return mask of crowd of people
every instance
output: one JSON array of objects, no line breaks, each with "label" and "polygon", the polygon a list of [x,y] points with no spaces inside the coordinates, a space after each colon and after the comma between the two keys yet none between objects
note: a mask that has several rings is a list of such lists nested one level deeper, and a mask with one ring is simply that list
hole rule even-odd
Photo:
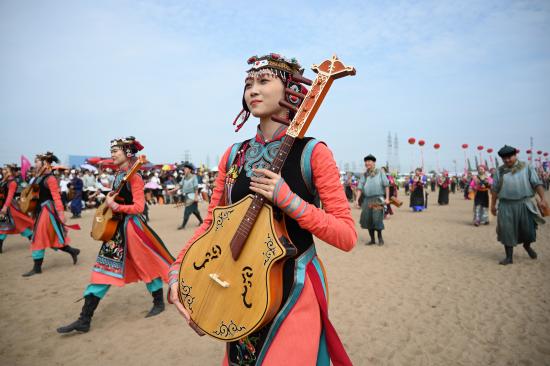
[{"label": "crowd of people", "polygon": [[[363,210],[360,222],[362,227],[368,229],[371,240],[367,244],[375,244],[374,233],[378,234],[379,246],[384,244],[382,233],[384,219],[389,219],[395,212],[391,205],[400,206],[403,202],[397,197],[402,187],[405,195],[409,197],[409,207],[415,212],[420,212],[428,208],[428,194],[438,191],[437,205],[449,205],[449,194],[462,193],[465,200],[473,200],[473,226],[489,225],[490,194],[497,168],[480,164],[475,172],[469,171],[462,174],[450,176],[448,171],[424,173],[422,168],[417,168],[411,175],[399,175],[395,173],[389,173],[386,166],[375,170],[376,158],[370,155],[365,158],[365,173],[341,172],[340,178],[347,200]],[[191,215],[195,215],[200,225],[203,221],[198,208],[198,202],[209,202],[213,192],[217,171],[209,170],[204,167],[196,168],[191,162],[181,162],[169,170],[158,167],[140,172],[145,184],[144,188],[145,200],[144,217],[148,222],[148,206],[153,205],[173,204],[185,207],[182,224],[177,229],[184,229]],[[63,209],[71,212],[71,219],[81,218],[82,210],[97,208],[113,188],[115,173],[112,168],[96,169],[74,167],[66,168],[62,167],[52,170],[52,175],[57,181]],[[32,183],[37,172],[36,167],[31,167],[24,178],[16,164],[8,164],[0,174],[1,182],[9,175],[15,183],[14,199],[16,199],[24,188]],[[532,169],[547,192],[550,188],[550,172],[541,165]]]},{"label": "crowd of people", "polygon": [[[513,247],[522,243],[530,258],[537,259],[537,254],[531,246],[536,240],[536,232],[538,225],[545,222],[543,217],[547,216],[548,206],[543,191],[548,191],[550,184],[550,175],[547,166],[542,164],[535,166],[527,164],[517,159],[517,149],[506,145],[498,151],[503,163],[499,166],[489,169],[484,165],[478,165],[477,172],[467,172],[461,177],[449,177],[447,170],[429,177],[423,173],[423,168],[417,168],[413,174],[405,177],[403,182],[405,194],[410,196],[410,208],[415,212],[421,212],[428,208],[428,191],[435,192],[438,187],[438,205],[444,206],[449,204],[449,193],[455,193],[457,187],[464,192],[464,198],[473,201],[473,226],[489,225],[489,210],[497,219],[497,238],[505,247],[506,256],[499,264],[506,265],[513,263]],[[347,174],[344,185],[348,199],[353,198],[357,206],[362,208],[360,223],[362,228],[369,230],[370,240],[365,244],[370,245],[375,244],[374,232],[378,235],[379,245],[383,245],[382,231],[384,227],[383,219],[388,217],[387,213],[392,213],[390,202],[392,196],[396,202],[398,188],[395,178],[383,169],[375,169],[376,157],[369,155],[364,158],[366,170],[355,188],[353,176]]]},{"label": "crowd of people", "polygon": [[[204,167],[195,168],[192,163],[183,162],[175,164],[173,169],[167,170],[156,168],[141,171],[140,173],[145,183],[146,211],[149,205],[164,204],[180,204],[185,205],[189,192],[184,192],[185,177],[192,174],[196,187],[197,201],[209,202],[217,173]],[[52,175],[58,182],[61,200],[64,210],[70,211],[72,219],[80,218],[83,210],[97,208],[104,201],[107,194],[112,191],[115,178],[115,171],[111,168],[104,168],[98,167],[94,169],[77,167],[67,168],[60,166],[52,170]],[[32,183],[37,171],[35,167],[31,167],[24,178],[16,164],[9,164],[14,167],[12,176],[16,186],[15,199],[19,196],[22,190]],[[0,173],[0,181],[4,174]],[[147,217],[147,210],[144,215]]]},{"label": "crowd of people", "polygon": [[[459,193],[463,195],[465,200],[473,200],[473,224],[476,226],[489,224],[489,215],[490,193],[493,183],[493,177],[498,174],[495,167],[489,168],[485,165],[479,164],[476,171],[468,171],[460,175],[450,175],[448,171],[444,170],[440,173],[432,172],[425,174],[423,168],[418,168],[409,175],[399,175],[395,173],[388,173],[388,167],[380,167],[380,173],[386,176],[380,180],[387,183],[390,203],[384,203],[381,207],[384,219],[388,219],[395,213],[391,206],[403,203],[398,199],[398,191],[402,188],[405,196],[409,196],[409,205],[414,212],[419,212],[427,209],[429,193],[437,192],[437,204],[443,206],[449,204],[449,195]],[[349,172],[341,172],[341,180],[348,201],[355,203],[355,207],[361,207],[363,199],[360,187],[364,186],[366,174],[360,174]],[[534,171],[545,191],[550,190],[550,171],[544,165],[534,167]],[[367,172],[371,170],[369,161],[376,162],[370,154],[365,160]]]}]

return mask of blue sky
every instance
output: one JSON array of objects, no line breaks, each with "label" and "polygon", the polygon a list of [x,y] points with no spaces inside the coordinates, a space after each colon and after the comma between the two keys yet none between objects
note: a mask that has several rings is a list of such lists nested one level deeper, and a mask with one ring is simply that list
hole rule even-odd
[{"label": "blue sky", "polygon": [[[434,142],[441,143],[440,165],[453,169],[452,160],[463,161],[462,143],[498,148],[506,142],[525,150],[532,135],[537,149],[550,151],[550,3],[546,1],[279,1],[275,3],[232,1],[0,1],[0,120],[2,139],[0,163],[18,161],[20,154],[30,156],[51,149],[65,159],[68,154],[107,155],[110,138],[135,134],[146,147],[145,152],[154,163],[180,161],[188,150],[194,162],[214,162],[231,143],[252,136],[256,123],[251,121],[236,135],[230,123],[239,111],[247,57],[274,51],[300,60],[305,67],[335,54],[357,69],[357,76],[336,80],[308,133],[325,141],[333,151],[337,162],[360,166],[363,157],[370,152],[385,161],[387,132],[398,133],[402,168],[419,164],[419,153],[405,142],[411,136],[427,140],[426,166],[435,167]],[[305,76],[314,77],[308,68]]]}]

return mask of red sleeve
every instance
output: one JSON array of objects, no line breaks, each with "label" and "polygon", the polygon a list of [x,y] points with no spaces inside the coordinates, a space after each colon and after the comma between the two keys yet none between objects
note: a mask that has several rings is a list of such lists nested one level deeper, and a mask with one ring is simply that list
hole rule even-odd
[{"label": "red sleeve", "polygon": [[169,285],[177,281],[177,278],[182,259],[190,245],[201,235],[208,229],[212,222],[212,213],[213,209],[219,206],[224,190],[226,171],[227,160],[231,151],[231,147],[226,150],[218,166],[218,175],[215,182],[215,186],[213,191],[206,218],[204,219],[203,223],[194,233],[190,240],[188,241],[180,252],[175,262],[171,265],[169,275]]},{"label": "red sleeve", "polygon": [[46,181],[47,186],[49,189],[54,202],[55,210],[56,208],[57,213],[61,219],[64,217],[64,206],[63,206],[59,190],[59,185],[57,180],[54,176],[50,176]]},{"label": "red sleeve", "polygon": [[17,183],[16,182],[12,180],[8,185],[8,191],[7,196],[5,200],[4,206],[1,208],[8,208],[11,204],[16,191],[17,185]]},{"label": "red sleeve", "polygon": [[355,246],[357,239],[357,234],[354,221],[351,214],[351,210],[341,183],[338,168],[331,152],[325,144],[319,143],[315,147],[312,153],[311,162],[314,184],[318,192],[323,205],[322,209],[306,202],[289,190],[285,182],[275,198],[278,205],[290,216],[297,221],[301,228],[309,231],[319,239],[344,251],[349,251]]},{"label": "red sleeve", "polygon": [[144,183],[142,178],[139,174],[135,174],[131,177],[129,182],[132,194],[133,203],[129,205],[118,204],[115,209],[113,209],[114,212],[118,212],[126,214],[139,214],[143,213],[145,205],[144,190]]}]

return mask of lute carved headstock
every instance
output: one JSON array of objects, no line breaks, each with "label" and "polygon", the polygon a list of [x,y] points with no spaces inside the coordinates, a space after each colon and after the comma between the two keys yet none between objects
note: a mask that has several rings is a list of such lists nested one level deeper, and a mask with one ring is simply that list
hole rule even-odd
[{"label": "lute carved headstock", "polygon": [[[354,67],[344,65],[335,54],[331,59],[327,59],[318,65],[313,65],[312,69],[317,75],[316,79],[312,82],[302,77],[298,77],[297,80],[312,86],[306,96],[293,94],[303,98],[303,102],[297,110],[295,116],[290,125],[286,134],[296,138],[303,138],[308,128],[330,87],[334,79],[335,80],[349,75],[353,76],[357,73]],[[283,102],[283,106],[287,107],[288,103]]]}]

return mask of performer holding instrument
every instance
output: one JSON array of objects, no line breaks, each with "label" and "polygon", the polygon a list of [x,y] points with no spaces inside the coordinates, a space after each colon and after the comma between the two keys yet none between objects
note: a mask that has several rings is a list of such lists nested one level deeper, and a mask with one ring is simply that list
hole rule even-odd
[{"label": "performer holding instrument", "polygon": [[0,254],[3,250],[3,244],[8,235],[16,234],[20,234],[30,240],[32,239],[32,232],[33,222],[32,218],[22,212],[14,199],[18,184],[15,180],[15,176],[17,172],[17,166],[8,164],[2,170],[2,175],[3,179],[0,183]]},{"label": "performer holding instrument", "polygon": [[493,181],[492,177],[487,174],[487,169],[485,165],[480,164],[478,167],[478,175],[472,177],[470,184],[470,188],[472,192],[475,192],[474,201],[474,214],[473,221],[475,226],[478,226],[482,224],[487,225],[489,224],[489,206],[490,198],[489,194]]},{"label": "performer holding instrument", "polygon": [[111,157],[118,168],[113,187],[113,192],[108,194],[103,204],[96,210],[91,234],[93,238],[102,242],[100,250],[92,270],[91,280],[84,293],[84,303],[80,316],[75,322],[57,329],[58,333],[68,333],[74,331],[87,332],[90,328],[91,319],[100,301],[112,285],[121,287],[133,282],[144,281],[153,298],[153,307],[145,317],[154,316],[164,311],[163,288],[163,281],[167,282],[168,269],[174,259],[158,236],[147,224],[142,215],[145,205],[143,180],[137,172],[142,164],[146,162],[144,157],[136,159],[135,154],[144,148],[133,136],[122,139],[111,140]]},{"label": "performer holding instrument", "polygon": [[[243,109],[234,122],[239,130],[251,114],[261,120],[254,138],[233,145],[225,152],[219,164],[219,172],[206,219],[181,252],[171,268],[169,298],[196,332],[228,343],[224,365],[270,365],[293,364],[308,365],[351,364],[327,313],[328,289],[322,263],[316,254],[313,236],[347,252],[355,246],[357,236],[349,205],[339,178],[339,172],[331,152],[325,144],[304,135],[334,79],[355,74],[355,69],[345,66],[335,56],[312,69],[319,74],[313,83],[302,76],[303,70],[295,59],[286,59],[276,53],[260,57],[251,57],[242,100]],[[312,85],[310,92],[302,84]],[[323,202],[323,209],[319,209],[319,201]]]},{"label": "performer holding instrument", "polygon": [[414,212],[420,212],[427,208],[427,191],[426,196],[424,191],[427,184],[426,181],[426,177],[423,173],[421,168],[417,168],[413,177],[410,179],[409,184],[411,193],[410,196],[410,206]]},{"label": "performer holding instrument", "polygon": [[441,205],[448,205],[449,203],[449,192],[450,188],[451,180],[449,177],[448,171],[445,170],[442,175],[438,176],[437,179],[437,186],[439,187],[438,200],[438,204]]},{"label": "performer holding instrument", "polygon": [[80,250],[69,245],[70,239],[67,234],[67,229],[80,229],[78,225],[65,225],[66,220],[59,190],[58,182],[52,173],[52,164],[60,161],[51,151],[46,153],[37,155],[35,159],[35,168],[38,172],[32,183],[22,191],[20,199],[20,206],[24,212],[29,212],[33,214],[35,218],[31,243],[32,256],[34,263],[33,269],[23,275],[25,278],[42,272],[42,265],[45,254],[45,249],[50,248],[63,251],[69,254],[72,258],[73,264],[77,264],[78,256]]},{"label": "performer holding instrument", "polygon": [[[375,239],[375,232],[377,233],[379,245],[384,245],[382,233],[385,227],[383,222],[384,218],[384,206],[390,204],[389,181],[384,170],[376,168],[376,157],[370,154],[364,158],[366,171],[361,178],[357,190],[356,206],[361,208],[360,224],[363,229],[367,229],[371,240],[365,244],[372,245],[376,244]],[[364,198],[359,206],[359,201],[362,195]]]}]

